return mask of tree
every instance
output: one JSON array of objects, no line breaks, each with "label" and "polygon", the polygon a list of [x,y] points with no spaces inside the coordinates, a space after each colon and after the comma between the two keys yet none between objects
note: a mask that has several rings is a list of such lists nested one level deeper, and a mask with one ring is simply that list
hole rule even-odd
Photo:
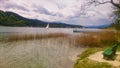
[{"label": "tree", "polygon": [[0,11],[0,25],[9,26],[26,26],[25,21],[20,19],[14,15],[12,14],[7,14],[6,12]]},{"label": "tree", "polygon": [[118,30],[120,30],[120,8],[119,8],[113,13],[117,16],[116,17],[114,24],[111,25],[116,28]]},{"label": "tree", "polygon": [[[120,30],[120,0],[88,0],[86,4],[86,6],[94,5],[95,6],[99,6],[100,5],[109,3],[113,5],[115,10],[115,12],[113,12],[115,16],[113,24],[110,26],[116,28],[118,30]],[[83,5],[83,7],[84,7],[84,6]],[[112,11],[111,10],[111,12],[112,12]]]},{"label": "tree", "polygon": [[16,22],[16,25],[21,26],[26,26],[25,22],[22,20],[20,20]]},{"label": "tree", "polygon": [[88,3],[89,4],[94,4],[95,6],[108,3],[112,4],[113,6],[120,9],[120,0],[116,0],[118,1],[116,3],[115,0],[108,0],[110,1],[106,0],[108,1],[104,0],[89,0]]}]

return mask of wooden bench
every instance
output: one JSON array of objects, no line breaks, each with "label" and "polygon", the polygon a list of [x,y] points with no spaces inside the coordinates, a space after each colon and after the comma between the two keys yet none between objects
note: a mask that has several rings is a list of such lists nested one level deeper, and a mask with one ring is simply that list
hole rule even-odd
[{"label": "wooden bench", "polygon": [[116,43],[113,47],[106,49],[103,53],[103,57],[104,59],[113,60],[115,55],[116,55],[116,52],[118,47],[120,43],[119,41],[118,43]]}]

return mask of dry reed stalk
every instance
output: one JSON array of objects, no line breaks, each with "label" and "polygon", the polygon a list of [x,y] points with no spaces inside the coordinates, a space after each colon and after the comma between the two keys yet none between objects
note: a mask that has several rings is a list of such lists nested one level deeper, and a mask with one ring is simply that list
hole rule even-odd
[{"label": "dry reed stalk", "polygon": [[27,40],[39,39],[52,38],[64,37],[68,35],[67,34],[61,33],[51,33],[47,34],[31,34],[17,35],[12,35],[8,36],[7,41],[11,41],[9,42],[14,41]]}]

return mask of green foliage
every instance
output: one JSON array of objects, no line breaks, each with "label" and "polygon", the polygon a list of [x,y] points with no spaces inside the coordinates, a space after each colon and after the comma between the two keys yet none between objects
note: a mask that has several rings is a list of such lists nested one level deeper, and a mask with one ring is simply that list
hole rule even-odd
[{"label": "green foliage", "polygon": [[0,11],[0,25],[9,26],[25,26],[25,24],[26,26],[25,21],[19,19],[12,14],[8,14],[2,11]]},{"label": "green foliage", "polygon": [[118,19],[117,19],[115,24],[115,28],[118,30],[120,30],[120,20]]},{"label": "green foliage", "polygon": [[115,21],[111,26],[111,27],[116,29],[119,30],[120,30],[120,9],[116,9],[118,10],[114,12],[116,16],[116,20]]}]

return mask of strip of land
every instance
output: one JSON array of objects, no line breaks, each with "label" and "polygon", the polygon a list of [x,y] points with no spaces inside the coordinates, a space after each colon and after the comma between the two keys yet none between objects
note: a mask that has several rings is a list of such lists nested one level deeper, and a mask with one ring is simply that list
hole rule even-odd
[{"label": "strip of land", "polygon": [[103,54],[102,56],[103,51],[99,51],[101,52],[98,52],[89,56],[88,58],[91,60],[97,61],[100,62],[106,62],[116,67],[120,66],[120,52],[115,53],[117,54],[117,55],[115,60],[107,60],[103,59]]}]

